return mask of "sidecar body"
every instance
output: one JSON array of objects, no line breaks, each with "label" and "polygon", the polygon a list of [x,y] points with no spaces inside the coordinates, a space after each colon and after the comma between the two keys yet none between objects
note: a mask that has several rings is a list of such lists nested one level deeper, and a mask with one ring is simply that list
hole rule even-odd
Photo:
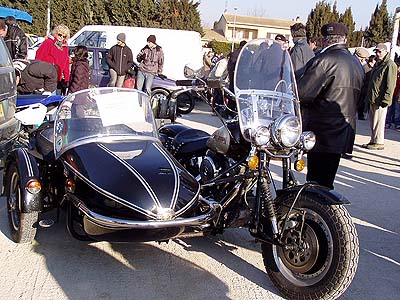
[{"label": "sidecar body", "polygon": [[[37,227],[36,223],[40,220],[40,213],[56,208],[67,207],[67,226],[72,235],[79,238],[113,241],[163,241],[177,236],[186,231],[199,230],[212,224],[218,217],[220,210],[217,204],[201,198],[199,184],[163,147],[159,139],[148,96],[135,90],[115,88],[99,88],[82,91],[66,97],[60,105],[53,121],[42,124],[30,137],[29,147],[16,149],[8,157],[3,183],[8,202],[11,229],[17,237],[23,233]],[[28,225],[22,221],[33,214],[38,214],[37,220]]]}]

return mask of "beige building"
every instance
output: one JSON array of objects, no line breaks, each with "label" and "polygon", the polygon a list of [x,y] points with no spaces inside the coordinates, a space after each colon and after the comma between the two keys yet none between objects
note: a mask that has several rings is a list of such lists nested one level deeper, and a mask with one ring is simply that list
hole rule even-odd
[{"label": "beige building", "polygon": [[239,42],[242,40],[249,40],[257,38],[274,38],[278,34],[283,34],[292,44],[292,39],[290,33],[290,26],[300,21],[293,21],[246,16],[233,15],[229,14],[223,14],[219,20],[214,26],[214,30],[221,33],[230,42],[234,41]]}]

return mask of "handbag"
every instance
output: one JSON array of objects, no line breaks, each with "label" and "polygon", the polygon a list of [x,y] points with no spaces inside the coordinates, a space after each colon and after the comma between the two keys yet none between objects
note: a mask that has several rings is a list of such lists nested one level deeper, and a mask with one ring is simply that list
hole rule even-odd
[{"label": "handbag", "polygon": [[135,78],[133,77],[129,77],[125,79],[123,83],[123,88],[132,88],[132,90],[135,86]]}]

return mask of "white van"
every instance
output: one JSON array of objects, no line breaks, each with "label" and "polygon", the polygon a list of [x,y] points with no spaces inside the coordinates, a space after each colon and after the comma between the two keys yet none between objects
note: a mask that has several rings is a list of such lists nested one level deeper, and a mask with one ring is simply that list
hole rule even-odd
[{"label": "white van", "polygon": [[101,25],[89,25],[84,27],[71,37],[68,42],[70,46],[80,45],[84,45],[92,47],[110,48],[117,43],[116,36],[120,33],[126,33],[126,44],[131,48],[135,61],[137,55],[146,44],[147,37],[153,33],[156,37],[157,44],[162,47],[164,54],[164,63],[163,74],[172,79],[184,79],[183,72],[185,64],[189,64],[199,68],[202,66],[202,50],[200,34],[198,32],[190,31],[140,27]]}]

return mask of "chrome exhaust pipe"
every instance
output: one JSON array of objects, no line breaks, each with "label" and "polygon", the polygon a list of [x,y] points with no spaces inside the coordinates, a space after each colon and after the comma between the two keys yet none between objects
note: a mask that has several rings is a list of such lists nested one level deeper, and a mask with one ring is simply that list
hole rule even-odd
[{"label": "chrome exhaust pipe", "polygon": [[172,219],[174,220],[155,220],[139,221],[116,218],[105,216],[92,211],[77,197],[75,195],[68,193],[67,197],[75,206],[78,209],[93,223],[99,226],[110,229],[155,229],[175,227],[199,226],[203,226],[212,221],[218,220],[221,210],[220,204],[216,202],[207,200],[201,197],[198,199],[210,208],[203,214],[195,217]]}]

